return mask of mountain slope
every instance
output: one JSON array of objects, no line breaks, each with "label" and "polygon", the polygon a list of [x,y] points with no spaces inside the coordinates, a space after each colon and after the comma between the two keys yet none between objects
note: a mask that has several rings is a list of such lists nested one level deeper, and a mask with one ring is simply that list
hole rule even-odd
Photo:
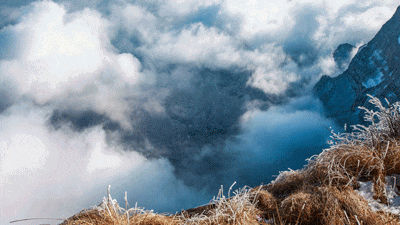
[{"label": "mountain slope", "polygon": [[391,19],[383,25],[380,31],[376,35],[368,44],[361,47],[351,61],[347,70],[337,77],[332,78],[328,76],[323,76],[313,89],[314,94],[321,100],[325,108],[327,116],[333,118],[340,124],[349,123],[353,124],[364,123],[363,116],[357,106],[366,106],[367,100],[366,94],[370,94],[381,99],[387,98],[391,103],[400,100],[400,65],[399,61],[400,57],[400,8],[399,6]]}]

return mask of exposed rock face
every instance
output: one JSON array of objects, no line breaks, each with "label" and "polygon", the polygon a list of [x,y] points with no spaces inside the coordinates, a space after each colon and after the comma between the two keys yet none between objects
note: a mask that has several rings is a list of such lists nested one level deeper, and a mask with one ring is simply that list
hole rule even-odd
[{"label": "exposed rock face", "polygon": [[364,124],[363,115],[358,108],[358,106],[369,106],[367,103],[368,100],[366,94],[370,94],[381,99],[386,98],[391,102],[399,101],[400,97],[400,7],[398,7],[392,18],[382,26],[381,30],[377,34],[368,44],[361,47],[351,61],[347,70],[337,77],[332,78],[325,75],[321,79],[315,86],[313,90],[314,94],[322,101],[326,111],[327,116],[333,118],[340,124]]},{"label": "exposed rock face", "polygon": [[338,46],[336,50],[333,53],[333,57],[335,61],[339,68],[340,69],[345,69],[344,67],[348,65],[350,63],[351,57],[351,51],[356,47],[350,44],[346,43]]}]

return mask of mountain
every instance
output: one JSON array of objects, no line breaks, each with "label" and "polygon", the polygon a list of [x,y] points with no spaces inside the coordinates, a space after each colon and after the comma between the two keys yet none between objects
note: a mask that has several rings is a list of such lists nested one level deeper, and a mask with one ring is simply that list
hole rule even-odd
[{"label": "mountain", "polygon": [[[386,98],[391,102],[397,102],[400,98],[400,65],[399,61],[400,57],[400,5],[391,19],[385,23],[373,39],[367,44],[359,48],[357,53],[351,61],[347,69],[343,73],[336,77],[322,76],[313,88],[313,92],[323,103],[327,116],[334,119],[340,124],[364,124],[363,115],[357,106],[362,106],[367,107],[367,93],[375,96],[382,100]],[[337,50],[333,53],[336,61],[339,67],[345,62],[352,48],[351,45],[345,44],[339,46]]]},{"label": "mountain", "polygon": [[346,66],[350,63],[351,57],[351,53],[355,47],[355,46],[352,45],[348,43],[346,43],[338,46],[336,50],[333,52],[333,56],[334,60],[340,69],[345,69],[345,65]]}]

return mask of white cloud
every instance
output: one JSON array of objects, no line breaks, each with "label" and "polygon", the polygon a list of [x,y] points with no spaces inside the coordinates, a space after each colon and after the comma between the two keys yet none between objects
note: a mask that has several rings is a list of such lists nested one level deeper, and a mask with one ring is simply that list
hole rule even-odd
[{"label": "white cloud", "polygon": [[137,201],[140,206],[156,209],[167,208],[171,210],[186,205],[192,204],[190,198],[196,202],[209,200],[201,193],[190,189],[177,180],[173,174],[173,167],[164,159],[150,161],[135,151],[127,152],[119,145],[106,143],[106,132],[97,126],[82,133],[75,133],[64,127],[56,131],[49,130],[46,125],[46,118],[51,109],[38,109],[29,104],[20,104],[9,108],[5,115],[0,116],[1,125],[0,136],[0,178],[0,188],[1,192],[0,197],[2,203],[0,223],[5,224],[11,220],[28,218],[43,217],[63,218],[69,216],[98,203],[105,194],[107,185],[112,184],[112,195],[121,201],[124,192],[128,191],[129,201]]},{"label": "white cloud", "polygon": [[262,68],[258,68],[253,74],[248,82],[248,84],[265,92],[265,93],[276,94],[280,94],[288,88],[288,84],[297,80],[298,80],[298,78],[295,74],[290,72],[286,72],[279,70],[266,71]]},{"label": "white cloud", "polygon": [[111,7],[112,11],[111,20],[114,24],[118,24],[119,27],[123,27],[127,32],[130,36],[136,36],[143,41],[148,44],[152,44],[160,34],[162,27],[166,25],[165,22],[160,21],[155,15],[147,10],[141,6],[131,4],[127,4],[119,5],[116,4]]},{"label": "white cloud", "polygon": [[[237,16],[241,18],[240,34],[242,38],[249,39],[256,37],[258,35],[265,36],[274,41],[285,39],[292,28],[293,29],[297,21],[293,12],[305,5],[308,5],[320,12],[319,18],[320,22],[329,24],[326,31],[328,34],[338,29],[342,29],[348,26],[353,27],[358,26],[358,33],[361,34],[369,31],[376,32],[384,22],[390,18],[398,4],[391,1],[381,1],[373,0],[365,2],[349,1],[324,1],[308,0],[276,1],[267,1],[253,0],[247,1],[227,0],[222,4],[223,8],[222,12],[232,16]],[[341,24],[336,23],[337,20],[342,20]],[[363,37],[356,37],[362,40]]]},{"label": "white cloud", "polygon": [[[159,62],[165,64],[185,64],[199,68],[204,67],[218,69],[228,69],[232,67],[242,68],[248,70],[253,71],[252,79],[247,84],[272,94],[280,94],[284,92],[290,83],[296,81],[299,77],[295,74],[296,66],[287,56],[279,45],[274,43],[270,44],[266,44],[255,50],[247,50],[242,47],[242,43],[231,36],[213,27],[209,28],[205,27],[202,23],[193,24],[176,35],[173,33],[166,33],[161,36],[157,44],[146,47],[140,47],[141,51],[151,56]],[[282,68],[282,64],[287,64]]]},{"label": "white cloud", "polygon": [[242,18],[241,35],[244,39],[255,35],[261,33],[273,34],[278,36],[282,36],[284,32],[291,28],[294,24],[289,12],[291,3],[288,1],[264,1],[256,0],[244,1],[232,0],[224,1],[223,8],[228,14],[237,15]]},{"label": "white cloud", "polygon": [[134,85],[145,79],[141,74],[141,62],[131,54],[117,54],[111,45],[109,37],[110,23],[96,11],[87,9],[68,14],[63,7],[50,1],[34,2],[21,18],[18,24],[4,28],[0,32],[0,36],[10,40],[8,45],[1,47],[13,57],[0,60],[1,75],[2,79],[14,81],[18,89],[20,95],[30,95],[40,104],[45,104],[55,100],[61,101],[63,97],[81,96],[76,99],[68,99],[69,103],[76,104],[78,108],[85,107],[107,115],[123,124],[128,125],[126,115],[128,109],[123,101],[127,85]]},{"label": "white cloud", "polygon": [[205,8],[213,5],[217,5],[224,1],[221,0],[157,0],[160,4],[160,8],[158,12],[159,15],[163,17],[167,17],[184,16],[191,13],[195,12],[199,10],[199,8]]},{"label": "white cloud", "polygon": [[348,42],[354,45],[361,43],[361,42],[366,43],[372,39],[386,21],[390,19],[399,3],[394,4],[392,1],[370,1],[363,4],[358,4],[354,1],[339,1],[336,6],[336,2],[330,2],[326,4],[326,13],[318,16],[318,20],[320,25],[314,36],[314,39],[319,46],[325,46],[325,48],[335,48],[340,44]]},{"label": "white cloud", "polygon": [[139,82],[140,77],[137,75],[140,74],[141,64],[139,60],[131,55],[132,54],[123,53],[125,54],[121,54],[117,57],[117,61],[119,65],[120,69],[120,73],[122,76],[125,82],[129,84],[134,84]]},{"label": "white cloud", "polygon": [[228,67],[233,63],[239,59],[240,55],[236,50],[234,41],[227,35],[215,28],[207,28],[201,22],[196,24],[192,24],[188,29],[183,29],[178,35],[174,35],[172,32],[163,34],[159,39],[157,45],[150,46],[148,49],[144,48],[143,51],[150,55],[163,61],[167,61],[169,63],[190,63],[198,66],[217,67]]}]

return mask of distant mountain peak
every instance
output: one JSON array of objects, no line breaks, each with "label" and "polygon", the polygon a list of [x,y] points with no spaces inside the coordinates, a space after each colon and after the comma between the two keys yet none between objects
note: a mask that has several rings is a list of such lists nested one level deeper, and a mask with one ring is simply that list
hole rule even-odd
[{"label": "distant mountain peak", "polygon": [[340,44],[333,53],[333,56],[334,60],[338,66],[339,69],[342,69],[350,63],[351,57],[351,52],[354,50],[355,46],[348,43],[343,43],[345,44]]}]

